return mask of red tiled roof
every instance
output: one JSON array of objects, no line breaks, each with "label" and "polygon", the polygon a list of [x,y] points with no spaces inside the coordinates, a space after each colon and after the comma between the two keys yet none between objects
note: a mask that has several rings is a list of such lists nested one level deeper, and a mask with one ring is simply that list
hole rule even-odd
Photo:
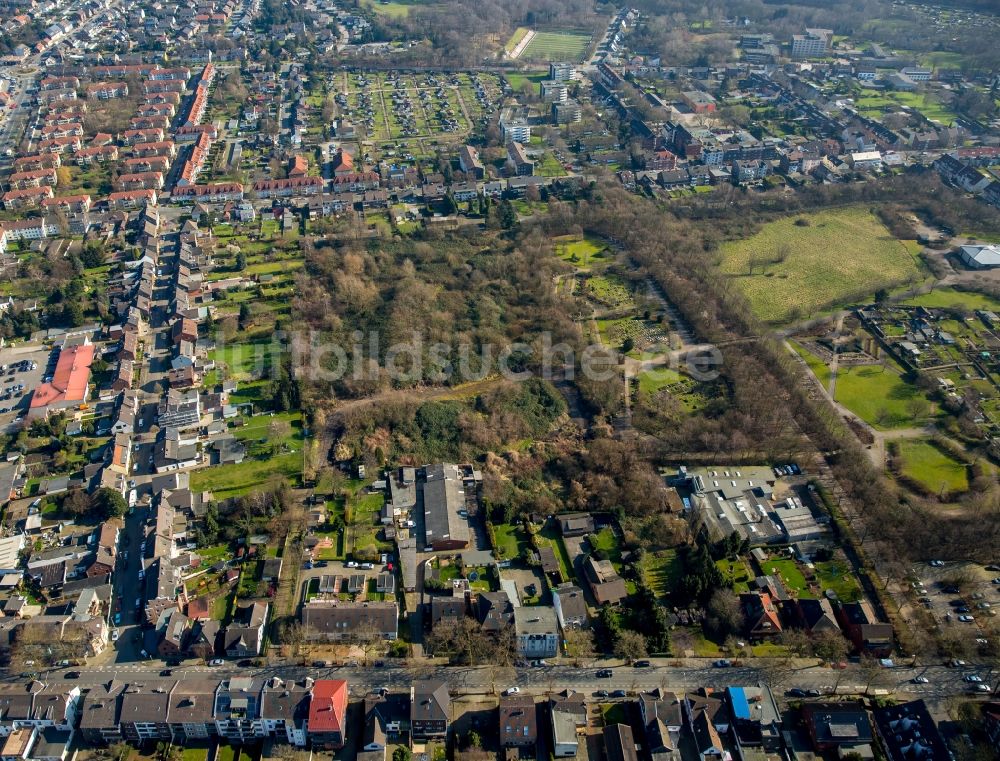
[{"label": "red tiled roof", "polygon": [[348,687],[345,680],[321,680],[315,680],[309,711],[308,726],[310,731],[319,732],[343,731],[345,723]]},{"label": "red tiled roof", "polygon": [[51,382],[42,384],[35,389],[30,404],[31,409],[39,409],[57,402],[79,403],[85,401],[92,362],[94,355],[94,346],[90,344],[67,347],[61,351]]}]

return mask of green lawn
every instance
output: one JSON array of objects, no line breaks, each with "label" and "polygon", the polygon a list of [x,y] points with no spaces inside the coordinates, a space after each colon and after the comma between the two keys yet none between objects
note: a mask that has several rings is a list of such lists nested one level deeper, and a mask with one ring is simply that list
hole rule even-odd
[{"label": "green lawn", "polygon": [[208,754],[208,748],[188,747],[184,747],[182,753],[182,761],[206,761]]},{"label": "green lawn", "polygon": [[670,368],[659,368],[661,369],[648,370],[643,372],[638,375],[638,383],[640,392],[646,394],[653,394],[663,388],[678,382],[682,379],[679,372]]},{"label": "green lawn", "polygon": [[682,569],[674,549],[661,551],[644,553],[641,563],[641,571],[644,582],[660,599],[669,595],[680,577]]},{"label": "green lawn", "polygon": [[567,172],[554,155],[546,151],[541,160],[536,167],[538,174],[544,177],[558,177],[565,176]]},{"label": "green lawn", "polygon": [[814,563],[815,573],[818,581],[824,591],[829,589],[834,591],[840,600],[848,602],[853,602],[860,599],[862,592],[857,576],[850,564],[844,559],[818,562]]},{"label": "green lawn", "polygon": [[[866,298],[879,288],[920,279],[921,271],[917,260],[902,242],[892,237],[883,224],[865,207],[851,207],[802,215],[789,216],[767,224],[756,234],[748,238],[722,244],[720,270],[732,278],[748,299],[756,315],[766,322],[781,323],[797,320],[834,306]],[[795,224],[802,219],[806,224]]]},{"label": "green lawn", "polygon": [[381,15],[387,16],[391,18],[404,18],[409,15],[411,8],[415,5],[429,5],[418,0],[394,0],[387,2],[384,0],[361,0],[361,5],[368,8]]},{"label": "green lawn", "polygon": [[271,457],[265,460],[246,460],[242,463],[219,466],[193,471],[190,476],[191,488],[196,491],[210,490],[216,499],[224,499],[242,495],[261,488],[274,478],[282,478],[295,483],[300,475],[302,467],[302,453],[297,451]]},{"label": "green lawn", "polygon": [[952,124],[956,117],[953,112],[929,95],[916,92],[884,92],[873,90],[863,90],[860,97],[855,98],[855,104],[858,110],[862,115],[874,118],[879,118],[887,111],[897,111],[903,106],[911,108],[918,111],[927,119],[938,122],[946,126]]},{"label": "green lawn", "polygon": [[548,71],[535,73],[519,73],[513,72],[503,74],[512,90],[517,93],[521,93],[525,83],[529,84],[533,92],[537,95],[539,83],[548,78]]},{"label": "green lawn", "polygon": [[559,61],[580,62],[583,58],[591,41],[591,35],[559,32],[537,32],[522,53],[521,58],[527,60]]},{"label": "green lawn", "polygon": [[503,558],[510,559],[515,559],[519,558],[523,549],[529,546],[527,538],[520,526],[508,524],[496,524],[493,526],[497,545],[497,551]]},{"label": "green lawn", "polygon": [[993,311],[1000,311],[1000,301],[982,293],[957,290],[953,288],[938,288],[927,293],[905,300],[902,304],[930,308],[946,308],[959,309],[971,312],[976,310]]},{"label": "green lawn", "polygon": [[574,577],[571,561],[562,538],[561,534],[553,522],[548,522],[540,533],[541,540],[551,546],[559,563],[561,573],[564,580],[572,580]]},{"label": "green lawn", "polygon": [[587,237],[579,238],[565,236],[554,240],[556,254],[559,258],[572,264],[579,270],[589,270],[592,263],[602,263],[608,260],[609,256],[605,253],[606,247],[600,239]]},{"label": "green lawn", "polygon": [[[835,399],[871,425],[881,430],[918,426],[926,422],[925,416],[915,419],[908,406],[915,400],[922,400],[926,402],[926,398],[916,386],[904,380],[895,365],[881,366],[862,365],[840,368],[835,389]],[[930,411],[930,404],[926,403],[925,408]]]},{"label": "green lawn", "polygon": [[769,575],[776,574],[782,580],[789,592],[797,592],[800,596],[809,589],[804,575],[795,560],[788,558],[768,558],[762,565],[764,571]]},{"label": "green lawn", "polygon": [[740,594],[749,591],[749,584],[753,579],[753,575],[745,562],[741,559],[731,560],[725,558],[716,562],[725,579],[732,584],[734,592]]},{"label": "green lawn", "polygon": [[806,348],[797,342],[792,341],[791,346],[803,359],[813,373],[820,381],[824,387],[828,387],[831,372],[828,366],[818,357]]},{"label": "green lawn", "polygon": [[969,489],[968,469],[965,465],[946,454],[928,440],[914,440],[899,441],[902,474],[919,482],[934,493],[947,492],[963,492]]}]

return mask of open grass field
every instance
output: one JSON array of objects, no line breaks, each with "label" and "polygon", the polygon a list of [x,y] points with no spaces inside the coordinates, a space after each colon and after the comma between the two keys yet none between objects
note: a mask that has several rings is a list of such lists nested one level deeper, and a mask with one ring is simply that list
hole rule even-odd
[{"label": "open grass field", "polygon": [[638,382],[640,393],[653,394],[662,389],[680,381],[681,377],[680,373],[676,370],[669,368],[663,368],[644,371],[638,375]]},{"label": "open grass field", "polygon": [[522,54],[521,59],[528,60],[558,61],[581,62],[591,41],[591,35],[566,32],[536,32]]},{"label": "open grass field", "polygon": [[522,92],[523,87],[527,83],[537,95],[539,82],[548,78],[548,71],[533,73],[520,73],[512,72],[503,74],[511,89],[518,93]]},{"label": "open grass field", "polygon": [[944,308],[959,309],[971,312],[976,310],[993,311],[1000,310],[1000,301],[984,294],[967,291],[961,291],[951,288],[939,288],[930,292],[905,300],[903,304],[928,308]]},{"label": "open grass field", "polygon": [[599,239],[586,237],[580,238],[565,236],[554,240],[556,254],[559,258],[572,264],[579,270],[589,270],[592,265],[607,262],[610,257],[605,253],[606,247]]},{"label": "open grass field", "polygon": [[420,2],[420,0],[394,0],[390,1],[378,0],[361,0],[361,5],[372,10],[378,14],[387,16],[393,18],[403,18],[408,16],[413,6],[424,5],[428,5],[431,3]]},{"label": "open grass field", "polygon": [[865,116],[874,118],[882,116],[886,112],[896,111],[905,106],[918,111],[927,119],[938,122],[944,125],[950,125],[956,118],[955,114],[939,102],[925,94],[914,92],[884,92],[873,90],[863,90],[860,97],[855,98],[855,104],[859,112]]},{"label": "open grass field", "polygon": [[883,430],[919,426],[927,421],[916,419],[908,406],[914,400],[925,400],[924,394],[915,386],[903,379],[895,366],[891,365],[884,368],[880,365],[862,365],[841,368],[838,375],[835,393],[836,400],[874,427]]},{"label": "open grass field", "polygon": [[721,248],[720,271],[731,276],[749,300],[756,315],[769,323],[783,323],[812,315],[826,308],[868,296],[880,287],[890,286],[919,278],[921,272],[918,262],[903,243],[893,237],[870,211],[861,207],[849,207],[803,215],[790,216],[767,224],[756,234],[747,239],[725,243]]},{"label": "open grass field", "polygon": [[954,459],[926,440],[904,440],[899,442],[901,469],[903,474],[919,482],[933,492],[963,492],[969,488],[968,469],[964,464]]}]

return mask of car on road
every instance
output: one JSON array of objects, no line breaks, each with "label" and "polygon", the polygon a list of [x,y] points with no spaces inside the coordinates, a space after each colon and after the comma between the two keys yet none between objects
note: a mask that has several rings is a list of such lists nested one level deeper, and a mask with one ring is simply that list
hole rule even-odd
[{"label": "car on road", "polygon": [[719,659],[713,662],[713,666],[717,668],[723,668],[731,666],[731,661],[727,659]]},{"label": "car on road", "polygon": [[638,660],[633,663],[633,667],[638,668],[650,667],[651,665],[650,661],[645,659],[641,660]]},{"label": "car on road", "polygon": [[520,688],[516,686],[513,686],[506,689],[503,694],[506,696],[514,695],[520,693]]},{"label": "car on road", "polygon": [[160,676],[171,676],[172,674],[172,670],[170,669],[163,669],[159,672]]},{"label": "car on road", "polygon": [[966,661],[959,659],[951,659],[947,665],[951,667],[963,667],[967,665]]},{"label": "car on road", "polygon": [[970,688],[974,691],[981,693],[989,693],[992,691],[990,686],[986,684],[980,683],[974,685]]},{"label": "car on road", "polygon": [[976,674],[968,674],[963,677],[965,682],[977,684],[983,682],[982,678]]},{"label": "car on road", "polygon": [[65,679],[77,679],[81,677],[81,672],[77,671],[68,671],[63,675]]},{"label": "car on road", "polygon": [[616,698],[623,698],[627,697],[627,691],[623,689],[617,689],[611,692],[611,697]]},{"label": "car on road", "polygon": [[224,663],[223,659],[219,658],[214,658],[216,659],[211,659],[208,663],[209,666],[220,666]]},{"label": "car on road", "polygon": [[944,566],[945,565],[943,561],[939,560],[932,560],[929,562],[929,566],[939,568]]},{"label": "car on road", "polygon": [[612,669],[601,669],[596,672],[596,678],[611,678],[613,674]]},{"label": "car on road", "polygon": [[600,698],[605,698],[609,696],[609,691],[601,689],[594,692],[592,696]]},{"label": "car on road", "polygon": [[792,688],[786,691],[786,695],[789,697],[802,698],[806,697],[806,691],[801,688]]},{"label": "car on road", "polygon": [[924,676],[917,676],[912,679],[913,684],[929,684],[929,679]]}]

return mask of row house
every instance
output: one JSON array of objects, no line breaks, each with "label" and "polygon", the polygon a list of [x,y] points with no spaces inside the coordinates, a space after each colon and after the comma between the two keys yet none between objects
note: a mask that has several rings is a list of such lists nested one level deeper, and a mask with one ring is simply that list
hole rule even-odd
[{"label": "row house", "polygon": [[217,130],[215,126],[211,124],[184,124],[175,131],[175,138],[180,142],[189,142],[197,140],[202,134],[207,134],[209,138],[214,141],[217,137]]},{"label": "row house", "polygon": [[47,116],[59,116],[74,115],[78,117],[77,120],[81,119],[83,115],[87,113],[88,109],[87,103],[83,101],[76,101],[72,102],[52,103],[47,106]]},{"label": "row house", "polygon": [[138,172],[119,175],[115,183],[116,190],[162,189],[164,184],[163,175],[161,172]]},{"label": "row house", "polygon": [[185,67],[177,67],[173,68],[156,68],[150,69],[147,78],[151,81],[180,81],[185,84],[190,77],[190,70]]},{"label": "row house", "polygon": [[93,77],[102,79],[109,78],[124,78],[130,75],[142,77],[148,77],[150,72],[157,67],[153,64],[134,64],[130,65],[111,65],[97,66],[90,70]]},{"label": "row house", "polygon": [[44,153],[25,156],[15,159],[13,165],[15,172],[28,171],[42,169],[53,169],[58,168],[61,164],[61,159],[59,154],[55,153]]},{"label": "row house", "polygon": [[140,106],[137,110],[136,115],[140,117],[161,117],[172,118],[175,114],[175,109],[173,104],[169,103],[157,103],[153,104],[147,104]]},{"label": "row house", "polygon": [[122,80],[117,82],[99,82],[87,86],[86,91],[87,97],[101,100],[118,99],[128,97],[129,91],[127,84]]},{"label": "row house", "polygon": [[78,99],[77,90],[74,88],[66,88],[40,92],[38,96],[39,101],[47,105],[60,102],[75,101]]},{"label": "row house", "polygon": [[119,152],[118,147],[113,145],[104,145],[102,146],[93,146],[79,150],[72,154],[72,160],[76,165],[85,167],[98,163],[113,162],[118,160]]},{"label": "row house", "polygon": [[0,684],[0,704],[3,708],[0,724],[0,736],[7,737],[12,731],[28,728],[42,729],[51,728],[63,731],[72,731],[81,698],[81,692],[78,686],[68,687],[34,680],[27,683],[12,682]]},{"label": "row house", "polygon": [[204,86],[200,85],[196,89],[185,122],[185,126],[192,126],[199,125],[204,115],[208,101],[208,88]]},{"label": "row house", "polygon": [[40,133],[43,138],[54,138],[72,136],[77,136],[82,137],[84,133],[82,124],[75,122],[70,122],[63,124],[53,124],[42,127]]},{"label": "row house", "polygon": [[126,210],[140,208],[147,204],[156,205],[158,196],[155,190],[151,189],[142,189],[144,190],[120,191],[111,193],[108,197],[108,207],[113,210]]},{"label": "row house", "polygon": [[38,188],[44,186],[49,186],[54,187],[57,181],[55,169],[40,169],[13,173],[8,177],[8,185],[13,188],[19,189]]},{"label": "row house", "polygon": [[164,131],[161,129],[143,129],[141,130],[126,130],[121,137],[122,142],[127,145],[133,145],[143,143],[164,142]]},{"label": "row house", "polygon": [[51,187],[47,186],[40,187],[12,189],[3,194],[2,199],[5,210],[12,211],[21,211],[38,207],[44,199],[52,198],[54,194]]},{"label": "row house", "polygon": [[134,157],[126,159],[123,163],[124,171],[129,172],[165,172],[169,169],[170,163],[170,159],[166,156],[151,156],[149,157]]},{"label": "row house", "polygon": [[174,92],[166,92],[162,93],[155,93],[144,97],[143,101],[143,105],[169,104],[175,107],[179,106],[181,101],[181,97],[180,93]]},{"label": "row house", "polygon": [[166,131],[170,125],[170,118],[163,116],[137,117],[130,118],[128,128],[132,130],[149,129],[160,129]]},{"label": "row house", "polygon": [[12,221],[3,223],[7,241],[12,242],[20,240],[38,240],[58,235],[59,228],[54,219],[48,218],[32,218]]},{"label": "row house", "polygon": [[324,184],[323,178],[318,177],[301,177],[295,178],[268,180],[261,180],[254,183],[253,190],[261,199],[281,197],[315,195],[322,192]]},{"label": "row house", "polygon": [[60,77],[45,77],[40,82],[40,89],[45,92],[66,89],[78,89],[80,86],[80,81],[78,77],[74,76],[62,76]]},{"label": "row house", "polygon": [[131,156],[143,158],[147,157],[164,155],[173,158],[176,156],[176,146],[173,141],[166,140],[147,142],[138,142],[132,147]]},{"label": "row house", "polygon": [[173,191],[172,195],[175,199],[209,202],[238,201],[243,199],[244,190],[242,184],[234,182],[224,182],[200,185],[194,184],[178,187]]},{"label": "row house", "polygon": [[80,195],[60,196],[44,199],[41,204],[42,208],[48,211],[54,211],[58,210],[72,214],[89,212],[91,208],[91,196],[87,194],[78,194]]},{"label": "row house", "polygon": [[146,95],[169,92],[183,93],[186,89],[186,82],[181,80],[163,80],[159,81],[148,81],[143,84],[143,94]]},{"label": "row house", "polygon": [[359,172],[334,177],[332,181],[334,192],[341,192],[345,191],[354,192],[362,192],[368,190],[377,190],[380,186],[380,182],[379,175],[374,172]]},{"label": "row house", "polygon": [[63,153],[67,151],[74,152],[78,151],[82,146],[82,140],[80,136],[64,136],[60,137],[49,138],[39,141],[37,147],[39,151],[46,152]]},{"label": "row house", "polygon": [[45,116],[45,126],[56,125],[64,125],[74,123],[81,123],[86,114],[81,110],[75,109],[63,110],[57,113],[50,113]]}]

